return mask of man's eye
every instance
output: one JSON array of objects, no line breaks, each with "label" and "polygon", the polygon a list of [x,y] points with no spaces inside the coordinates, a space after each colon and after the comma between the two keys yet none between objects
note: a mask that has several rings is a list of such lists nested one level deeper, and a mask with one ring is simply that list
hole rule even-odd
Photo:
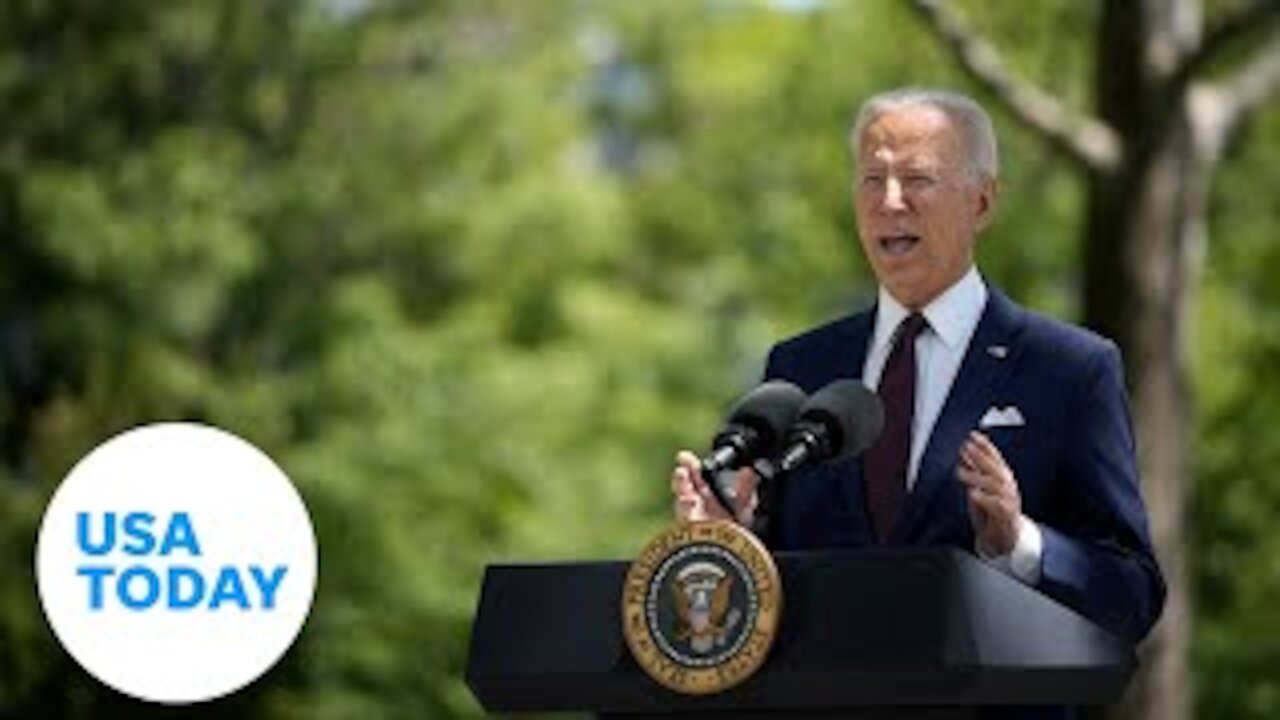
[{"label": "man's eye", "polygon": [[862,184],[865,186],[877,186],[883,184],[884,180],[884,175],[865,175],[862,180]]},{"label": "man's eye", "polygon": [[920,187],[926,187],[931,185],[934,183],[934,179],[930,176],[926,175],[909,175],[906,179],[907,183],[913,186]]}]

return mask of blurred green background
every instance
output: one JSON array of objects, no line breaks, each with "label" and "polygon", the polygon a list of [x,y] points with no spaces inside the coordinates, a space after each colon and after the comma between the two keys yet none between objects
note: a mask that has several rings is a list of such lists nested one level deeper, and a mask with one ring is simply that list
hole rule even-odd
[{"label": "blurred green background", "polygon": [[[480,575],[486,562],[630,557],[670,516],[666,477],[676,448],[704,446],[728,403],[756,380],[771,341],[856,308],[875,292],[852,228],[846,134],[856,102],[871,92],[900,84],[952,85],[986,99],[903,2],[692,0],[389,1],[369,0],[6,0],[0,12],[0,717],[77,717],[146,713],[90,679],[59,647],[38,609],[32,549],[44,503],[74,462],[107,437],[141,423],[184,418],[212,423],[252,440],[285,467],[311,507],[322,560],[314,610],[298,642],[278,667],[242,694],[186,712],[254,718],[473,717],[482,714],[460,678]],[[1251,119],[1214,176],[1207,252],[1194,307],[1191,553],[1195,709],[1200,718],[1280,717],[1280,505],[1280,370],[1280,109],[1271,104]],[[986,276],[1028,306],[1069,319],[1080,317],[1082,186],[1079,170],[999,111],[1004,193],[999,219],[980,246]],[[988,3],[960,3],[1015,67],[1070,103],[1087,108],[1096,2]]]}]

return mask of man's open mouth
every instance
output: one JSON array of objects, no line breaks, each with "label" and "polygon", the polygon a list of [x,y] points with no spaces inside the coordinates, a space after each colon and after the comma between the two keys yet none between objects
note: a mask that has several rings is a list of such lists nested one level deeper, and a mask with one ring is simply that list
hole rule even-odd
[{"label": "man's open mouth", "polygon": [[907,254],[917,245],[920,240],[919,235],[907,234],[901,234],[897,235],[888,235],[879,237],[879,243],[882,250],[892,256],[898,256]]}]

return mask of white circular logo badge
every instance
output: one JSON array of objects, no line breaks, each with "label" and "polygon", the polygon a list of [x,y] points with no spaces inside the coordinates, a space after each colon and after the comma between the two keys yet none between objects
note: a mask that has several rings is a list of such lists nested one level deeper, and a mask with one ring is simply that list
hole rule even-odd
[{"label": "white circular logo badge", "polygon": [[52,498],[42,521],[36,551],[37,582],[44,611],[59,641],[83,668],[108,686],[138,699],[171,704],[195,703],[237,691],[269,670],[292,644],[307,617],[316,585],[317,557],[315,536],[305,505],[285,474],[268,456],[244,440],[221,430],[188,422],[151,425],[126,432],[97,447],[74,467]]}]

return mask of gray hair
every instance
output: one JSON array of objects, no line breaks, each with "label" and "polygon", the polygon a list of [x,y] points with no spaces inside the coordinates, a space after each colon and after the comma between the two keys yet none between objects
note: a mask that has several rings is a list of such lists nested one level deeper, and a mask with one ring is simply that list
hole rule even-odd
[{"label": "gray hair", "polygon": [[978,179],[996,179],[998,175],[998,152],[996,138],[991,118],[982,106],[969,97],[954,91],[935,89],[907,87],[879,93],[865,100],[858,111],[850,140],[855,148],[867,126],[874,120],[891,111],[911,107],[929,107],[939,110],[959,126],[968,152],[970,173]]}]

